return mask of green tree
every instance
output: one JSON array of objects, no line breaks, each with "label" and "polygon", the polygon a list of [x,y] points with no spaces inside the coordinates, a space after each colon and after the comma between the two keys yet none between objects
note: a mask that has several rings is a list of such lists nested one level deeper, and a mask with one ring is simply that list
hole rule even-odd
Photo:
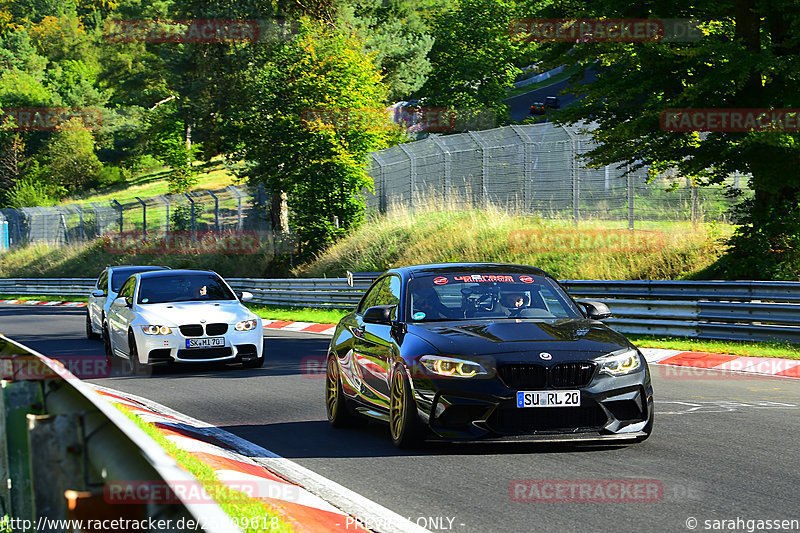
[{"label": "green tree", "polygon": [[517,14],[514,0],[457,0],[452,10],[443,12],[434,17],[432,30],[435,41],[430,56],[432,68],[427,81],[419,93],[424,99],[425,105],[472,109],[492,108],[501,122],[507,115],[507,107],[502,102],[508,89],[520,71],[515,65],[520,55],[519,44],[508,37],[510,24]]},{"label": "green tree", "polygon": [[276,200],[286,193],[303,255],[308,256],[320,250],[360,222],[364,208],[362,191],[373,187],[365,168],[366,153],[393,141],[398,134],[389,128],[378,110],[383,109],[386,92],[375,64],[363,51],[363,44],[351,34],[303,18],[298,35],[269,53],[269,60],[241,76],[239,90],[241,106],[232,117],[233,134],[240,144],[235,156],[250,163],[246,173],[251,183],[264,183]]},{"label": "green tree", "polygon": [[[353,27],[360,38],[364,41],[366,51],[373,54],[384,77],[384,83],[387,87],[389,100],[395,101],[411,95],[423,85],[431,68],[428,56],[434,41],[425,19],[434,8],[416,0],[396,1],[386,2],[382,0],[351,0],[339,4],[338,19]],[[435,5],[439,10],[443,6]]]},{"label": "green tree", "polygon": [[170,194],[180,193],[189,190],[197,181],[197,173],[193,165],[202,147],[197,143],[189,145],[184,138],[185,126],[174,106],[167,104],[150,111],[146,119],[146,151],[171,167],[172,171],[167,177]]},{"label": "green tree", "polygon": [[37,158],[43,162],[43,178],[51,185],[62,188],[68,193],[78,192],[98,180],[102,166],[94,150],[94,140],[90,131],[85,128],[83,124],[73,119],[65,124],[60,126],[58,131],[54,134]]},{"label": "green tree", "polygon": [[[656,170],[676,167],[680,175],[693,177],[700,184],[719,183],[732,172],[751,173],[750,186],[756,195],[739,210],[742,224],[731,241],[733,248],[720,266],[726,275],[737,278],[800,278],[800,134],[793,132],[665,132],[660,126],[660,114],[667,109],[706,108],[800,108],[800,62],[796,61],[800,50],[800,19],[795,1],[703,0],[679,4],[662,0],[633,6],[612,0],[564,2],[530,14],[542,16],[693,18],[703,22],[703,38],[695,42],[677,42],[552,44],[541,49],[567,63],[596,70],[597,80],[577,87],[583,97],[577,105],[566,108],[556,117],[562,122],[594,121],[598,128],[591,133],[601,144],[587,155],[595,165],[622,163],[636,169],[648,164]],[[582,71],[574,77],[581,80]]]}]

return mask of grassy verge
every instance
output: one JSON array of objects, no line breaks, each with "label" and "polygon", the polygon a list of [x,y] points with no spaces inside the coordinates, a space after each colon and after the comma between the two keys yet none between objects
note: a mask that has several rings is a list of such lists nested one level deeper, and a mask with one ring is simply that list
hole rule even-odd
[{"label": "grassy verge", "polygon": [[290,525],[283,521],[273,508],[256,499],[248,497],[245,493],[231,489],[220,481],[212,468],[202,462],[170,441],[151,424],[143,421],[130,411],[122,406],[116,406],[121,411],[160,445],[172,457],[176,460],[181,467],[189,472],[199,481],[209,494],[213,496],[223,510],[240,525],[249,524],[252,517],[259,517],[259,525],[272,526],[267,528],[251,527],[241,527],[242,531],[255,533],[275,531],[289,533],[295,530]]},{"label": "grassy verge", "polygon": [[571,220],[541,218],[488,206],[484,209],[466,209],[456,200],[420,202],[413,210],[397,206],[384,215],[374,217],[323,252],[313,261],[295,268],[292,274],[302,277],[340,277],[348,270],[358,272],[383,271],[391,267],[440,262],[502,262],[535,265],[559,279],[651,279],[686,279],[695,276],[724,253],[725,247],[720,241],[733,231],[733,227],[721,224],[699,224],[695,229],[690,223],[671,221],[654,223],[646,230],[627,230],[620,221],[582,221],[576,227]]},{"label": "grassy verge", "polygon": [[688,351],[705,352],[757,357],[775,357],[800,360],[800,346],[786,342],[766,342],[732,341],[683,338],[675,337],[651,336],[627,334],[626,337],[639,347],[660,348]]},{"label": "grassy verge", "polygon": [[208,269],[214,270],[224,277],[274,277],[276,273],[269,271],[272,266],[272,251],[270,243],[263,243],[255,253],[204,253],[200,251],[189,253],[168,253],[152,254],[130,253],[127,249],[117,253],[112,249],[105,249],[101,239],[91,242],[59,247],[53,247],[43,244],[17,248],[0,254],[0,277],[16,278],[57,277],[96,277],[104,267],[112,265],[161,265],[173,268]]},{"label": "grassy verge", "polygon": [[[145,198],[168,193],[168,184],[167,177],[172,171],[165,167],[148,173],[136,176],[124,183],[105,188],[98,191],[92,190],[77,197],[64,199],[61,203],[63,204],[95,202],[106,203],[114,199],[122,203],[133,200],[137,197]],[[230,170],[226,168],[220,157],[209,162],[197,165],[196,169],[199,173],[197,182],[190,190],[217,190],[236,183],[236,178]]]},{"label": "grassy verge", "polygon": [[324,323],[329,323],[336,324],[343,317],[350,312],[350,310],[338,309],[304,308],[270,306],[255,304],[248,304],[249,308],[260,317],[268,319],[294,321],[301,322]]},{"label": "grassy verge", "polygon": [[23,295],[17,294],[0,294],[0,300],[21,300],[26,301],[30,300],[45,301],[81,302],[88,302],[88,296],[74,296],[52,295],[33,295],[27,294]]}]

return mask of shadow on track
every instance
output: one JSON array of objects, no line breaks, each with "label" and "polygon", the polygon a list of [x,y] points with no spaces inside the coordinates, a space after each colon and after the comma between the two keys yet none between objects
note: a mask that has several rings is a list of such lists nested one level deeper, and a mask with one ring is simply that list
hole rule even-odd
[{"label": "shadow on track", "polygon": [[363,427],[341,430],[332,428],[326,420],[281,423],[260,425],[221,426],[220,428],[252,442],[257,443],[275,453],[287,458],[332,458],[467,455],[473,456],[486,455],[545,454],[582,453],[620,449],[627,446],[618,444],[564,444],[521,442],[508,443],[502,442],[460,442],[456,443],[432,441],[426,442],[413,450],[401,450],[394,447],[389,438],[388,426],[376,421],[367,421]]}]

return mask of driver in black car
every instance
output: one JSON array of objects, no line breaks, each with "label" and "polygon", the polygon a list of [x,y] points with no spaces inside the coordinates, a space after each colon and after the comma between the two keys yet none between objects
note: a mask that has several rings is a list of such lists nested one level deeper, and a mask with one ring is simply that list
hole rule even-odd
[{"label": "driver in black car", "polygon": [[526,307],[525,303],[526,295],[521,292],[505,292],[500,295],[499,308],[508,316],[514,316],[518,315],[520,311]]}]

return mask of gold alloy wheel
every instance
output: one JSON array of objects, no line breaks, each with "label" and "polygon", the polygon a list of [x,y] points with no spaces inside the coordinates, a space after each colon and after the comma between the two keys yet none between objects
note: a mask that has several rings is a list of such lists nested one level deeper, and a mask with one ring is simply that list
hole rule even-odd
[{"label": "gold alloy wheel", "polygon": [[405,383],[401,371],[397,370],[393,376],[392,391],[390,397],[390,423],[392,435],[395,440],[399,439],[403,430],[406,407],[407,403],[405,397]]},{"label": "gold alloy wheel", "polygon": [[326,398],[327,412],[329,420],[333,420],[336,416],[338,393],[339,388],[337,367],[335,359],[329,356],[326,377]]}]

